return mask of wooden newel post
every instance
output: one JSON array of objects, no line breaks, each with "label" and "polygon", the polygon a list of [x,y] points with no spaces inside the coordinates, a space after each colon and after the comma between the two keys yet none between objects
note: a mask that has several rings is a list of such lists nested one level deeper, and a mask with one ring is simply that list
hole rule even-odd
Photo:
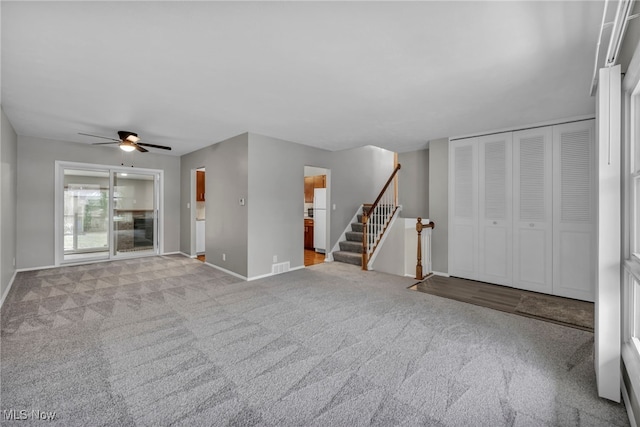
[{"label": "wooden newel post", "polygon": [[422,280],[423,278],[422,256],[421,241],[421,233],[423,228],[422,219],[423,218],[417,217],[416,229],[418,234],[417,243],[417,254],[416,277],[417,280]]},{"label": "wooden newel post", "polygon": [[367,271],[368,257],[368,253],[367,255],[368,247],[367,222],[368,222],[368,214],[363,206],[362,224],[363,226],[363,242],[362,265],[362,269]]}]

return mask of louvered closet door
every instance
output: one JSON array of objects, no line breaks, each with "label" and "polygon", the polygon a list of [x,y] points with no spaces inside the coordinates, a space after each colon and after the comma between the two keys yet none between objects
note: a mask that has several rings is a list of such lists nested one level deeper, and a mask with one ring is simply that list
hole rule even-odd
[{"label": "louvered closet door", "polygon": [[477,163],[477,147],[473,138],[457,141],[451,141],[449,147],[449,275],[477,280],[477,256],[478,252],[477,233]]},{"label": "louvered closet door", "polygon": [[514,218],[513,237],[513,287],[549,294],[552,293],[552,143],[553,131],[550,127],[513,132],[513,214]]},{"label": "louvered closet door", "polygon": [[593,302],[595,287],[595,205],[595,164],[594,159],[595,131],[594,120],[554,126],[553,133],[554,154],[553,213],[554,242],[553,247],[553,294]]},{"label": "louvered closet door", "polygon": [[512,281],[512,142],[512,132],[477,138],[479,162],[478,222],[479,226],[478,280],[505,285],[511,285]]}]

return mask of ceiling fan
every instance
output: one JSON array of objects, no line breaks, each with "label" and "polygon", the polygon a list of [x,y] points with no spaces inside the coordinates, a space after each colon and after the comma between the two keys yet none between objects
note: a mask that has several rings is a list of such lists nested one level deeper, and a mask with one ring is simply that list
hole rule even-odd
[{"label": "ceiling fan", "polygon": [[166,150],[171,150],[171,147],[153,144],[138,142],[141,140],[136,133],[128,131],[117,131],[119,139],[112,138],[83,133],[78,133],[81,135],[111,140],[111,142],[95,143],[93,145],[113,144],[117,143],[122,150],[128,152],[136,150],[143,152],[148,152],[148,150],[143,147],[148,147]]}]

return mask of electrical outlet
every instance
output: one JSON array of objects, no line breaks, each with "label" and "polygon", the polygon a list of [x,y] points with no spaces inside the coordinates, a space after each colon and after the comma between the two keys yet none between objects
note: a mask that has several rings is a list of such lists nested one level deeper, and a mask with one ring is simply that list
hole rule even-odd
[{"label": "electrical outlet", "polygon": [[17,266],[16,265],[16,261],[14,256],[12,263],[13,263],[13,267]]},{"label": "electrical outlet", "polygon": [[191,208],[190,207],[190,203],[187,203],[187,209]]},{"label": "electrical outlet", "polygon": [[244,198],[240,198],[239,200],[239,204],[242,206],[246,205],[245,204],[245,200]]},{"label": "electrical outlet", "polygon": [[336,209],[336,204],[333,204],[332,207],[335,212]]},{"label": "electrical outlet", "polygon": [[222,255],[222,260],[225,261],[226,261],[226,255],[224,252]]},{"label": "electrical outlet", "polygon": [[278,260],[277,255],[273,255],[273,263],[277,263]]}]

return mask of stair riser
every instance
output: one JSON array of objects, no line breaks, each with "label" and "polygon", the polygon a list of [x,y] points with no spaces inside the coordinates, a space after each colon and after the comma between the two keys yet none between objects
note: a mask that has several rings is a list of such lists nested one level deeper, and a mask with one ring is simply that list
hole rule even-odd
[{"label": "stair riser", "polygon": [[362,254],[363,250],[362,243],[349,241],[340,241],[339,244],[341,251],[356,253]]},{"label": "stair riser", "polygon": [[335,252],[333,253],[334,261],[340,262],[361,266],[362,264],[362,258],[360,257],[355,257],[342,255],[340,252]]},{"label": "stair riser", "polygon": [[352,223],[351,226],[353,232],[358,232],[362,233],[363,231],[363,225],[361,224],[356,223]]},{"label": "stair riser", "polygon": [[363,233],[359,232],[348,232],[347,231],[346,236],[347,241],[360,242],[362,242],[363,237]]}]

